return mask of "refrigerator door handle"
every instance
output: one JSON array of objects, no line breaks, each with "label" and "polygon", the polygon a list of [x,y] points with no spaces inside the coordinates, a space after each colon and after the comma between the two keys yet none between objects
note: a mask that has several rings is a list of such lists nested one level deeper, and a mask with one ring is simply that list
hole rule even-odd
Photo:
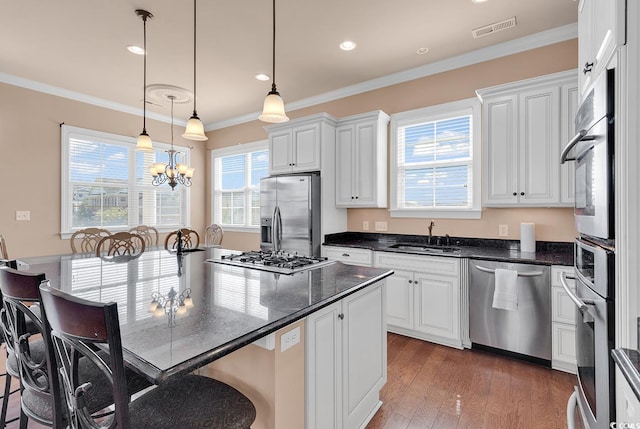
[{"label": "refrigerator door handle", "polygon": [[272,235],[273,249],[274,252],[278,252],[281,250],[282,228],[282,224],[280,211],[279,206],[276,205],[274,212],[273,219]]}]

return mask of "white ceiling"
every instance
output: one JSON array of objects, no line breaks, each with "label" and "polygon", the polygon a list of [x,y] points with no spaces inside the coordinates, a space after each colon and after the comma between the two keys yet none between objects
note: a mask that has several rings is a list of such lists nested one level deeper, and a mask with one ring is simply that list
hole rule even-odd
[{"label": "white ceiling", "polygon": [[[577,0],[491,0],[477,4],[467,0],[277,0],[276,84],[286,103],[293,103],[402,71],[421,67],[497,44],[575,23],[577,19]],[[146,9],[155,16],[147,25],[148,66],[147,83],[176,85],[191,90],[193,85],[193,2],[189,0],[26,0],[14,1],[4,0],[0,12],[0,81],[10,82],[28,80],[28,85],[88,96],[103,104],[111,104],[129,111],[141,112],[143,57],[130,54],[124,47],[132,44],[142,46],[143,23],[134,10]],[[199,0],[198,5],[197,107],[200,117],[210,128],[238,117],[257,114],[272,83],[258,81],[253,77],[260,72],[271,74],[272,4],[271,0]],[[513,17],[517,18],[517,26],[477,39],[472,38],[470,30]],[[346,38],[356,41],[359,48],[350,52],[342,52],[337,46]],[[193,107],[187,104],[175,106],[176,118],[188,118]],[[149,105],[147,111],[152,115],[169,115],[169,107]],[[430,49],[426,55],[415,54],[422,47]]]}]

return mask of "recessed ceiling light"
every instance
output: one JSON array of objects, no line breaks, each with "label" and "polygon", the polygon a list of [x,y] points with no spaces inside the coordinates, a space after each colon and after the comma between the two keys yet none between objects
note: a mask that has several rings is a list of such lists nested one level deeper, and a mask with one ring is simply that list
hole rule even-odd
[{"label": "recessed ceiling light", "polygon": [[416,52],[418,55],[422,55],[426,54],[429,50],[429,48],[425,48],[423,47],[418,49],[417,48]]},{"label": "recessed ceiling light", "polygon": [[341,50],[348,51],[354,50],[357,46],[357,43],[353,41],[345,40],[347,41],[344,41],[339,45]]},{"label": "recessed ceiling light", "polygon": [[266,74],[262,73],[260,73],[254,76],[258,80],[262,81],[266,81],[270,80],[270,76]]},{"label": "recessed ceiling light", "polygon": [[144,53],[144,49],[138,46],[133,45],[129,45],[126,47],[129,52],[130,52],[137,55],[143,55]]},{"label": "recessed ceiling light", "polygon": [[483,3],[489,0],[470,0],[474,3]]}]

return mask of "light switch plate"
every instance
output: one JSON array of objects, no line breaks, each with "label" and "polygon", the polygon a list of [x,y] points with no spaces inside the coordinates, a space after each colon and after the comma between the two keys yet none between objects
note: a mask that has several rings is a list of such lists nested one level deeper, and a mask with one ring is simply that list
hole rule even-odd
[{"label": "light switch plate", "polygon": [[387,231],[388,229],[387,222],[383,221],[376,221],[375,224],[375,230],[378,231]]},{"label": "light switch plate", "polygon": [[30,211],[16,211],[16,221],[30,221]]},{"label": "light switch plate", "polygon": [[362,228],[364,231],[368,231],[369,229],[369,222],[367,221],[363,221]]},{"label": "light switch plate", "polygon": [[508,225],[504,224],[500,224],[502,225],[499,225],[499,236],[502,237],[507,237],[508,235]]}]

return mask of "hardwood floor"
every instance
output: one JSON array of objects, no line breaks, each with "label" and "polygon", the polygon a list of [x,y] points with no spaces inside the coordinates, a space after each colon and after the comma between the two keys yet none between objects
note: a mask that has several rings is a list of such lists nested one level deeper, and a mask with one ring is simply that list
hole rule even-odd
[{"label": "hardwood floor", "polygon": [[[485,352],[470,350],[459,350],[389,333],[388,338],[388,381],[380,395],[384,403],[366,429],[528,429],[543,429],[566,428],[566,403],[576,381],[575,376],[533,364]],[[9,417],[19,415],[19,395],[12,395],[8,412]],[[4,350],[0,350],[0,371],[4,371]],[[28,429],[37,429],[46,427],[30,421]],[[7,425],[7,429],[16,429],[20,426],[17,422]]]},{"label": "hardwood floor", "polygon": [[482,351],[454,349],[390,333],[388,337],[388,381],[381,393],[383,404],[366,429],[384,428],[389,429],[497,429],[518,428],[545,429],[566,428],[566,404],[576,382],[575,376],[533,364]]}]

